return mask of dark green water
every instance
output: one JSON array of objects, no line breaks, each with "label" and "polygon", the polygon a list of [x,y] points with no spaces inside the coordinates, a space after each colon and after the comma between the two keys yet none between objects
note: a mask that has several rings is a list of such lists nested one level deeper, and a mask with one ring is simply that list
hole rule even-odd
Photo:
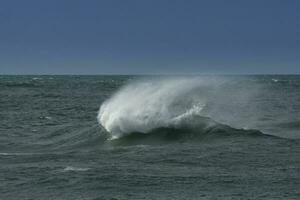
[{"label": "dark green water", "polygon": [[[138,76],[0,76],[0,199],[68,199],[72,200],[109,199],[300,199],[300,76],[244,76],[222,77],[216,86],[206,85],[183,95],[185,100],[189,103],[189,96],[193,95],[193,100],[204,94],[206,102],[202,113],[205,118],[199,117],[188,118],[178,127],[159,127],[146,133],[141,133],[149,124],[149,116],[135,124],[136,111],[145,107],[149,110],[150,101],[133,109],[124,105],[139,105],[139,98],[150,99],[155,95],[145,96],[142,90],[138,90],[118,104],[112,103],[112,109],[121,114],[113,116],[115,120],[107,127],[130,130],[134,130],[115,140],[109,140],[111,134],[96,121],[100,105],[133,79],[146,79]],[[171,91],[166,93],[166,98],[160,98],[158,102],[168,101]],[[178,109],[177,102],[172,102],[172,111]],[[217,123],[206,129],[207,123]],[[123,115],[120,108],[124,108],[127,113]],[[155,116],[162,117],[161,110]],[[156,79],[166,79],[166,77],[156,77]]]}]

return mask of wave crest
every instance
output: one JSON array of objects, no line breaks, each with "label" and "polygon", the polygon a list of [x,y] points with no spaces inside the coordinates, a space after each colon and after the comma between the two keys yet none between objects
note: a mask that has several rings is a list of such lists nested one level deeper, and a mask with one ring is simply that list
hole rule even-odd
[{"label": "wave crest", "polygon": [[140,82],[135,82],[126,86],[101,105],[98,117],[99,123],[110,133],[112,138],[117,138],[133,132],[137,132],[146,133],[156,128],[163,127],[168,127],[173,124],[180,123],[180,120],[191,115],[200,114],[205,104],[205,100],[198,95],[192,94],[196,89],[204,85],[204,82],[197,79],[170,79],[166,80],[151,80]]},{"label": "wave crest", "polygon": [[213,79],[200,79],[196,78],[156,79],[137,81],[129,84],[122,88],[115,94],[101,105],[98,115],[98,121],[110,135],[110,139],[115,139],[127,137],[135,138],[155,136],[170,138],[175,137],[195,137],[196,135],[204,135],[208,133],[221,133],[236,132],[243,129],[234,129],[229,126],[218,123],[206,116],[203,112],[211,94],[215,93],[221,81]]}]

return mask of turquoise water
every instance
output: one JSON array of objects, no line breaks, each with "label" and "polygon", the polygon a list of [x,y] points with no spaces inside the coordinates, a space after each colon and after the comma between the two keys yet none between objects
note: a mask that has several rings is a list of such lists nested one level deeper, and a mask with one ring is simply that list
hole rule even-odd
[{"label": "turquoise water", "polygon": [[179,77],[105,76],[0,76],[0,199],[163,199],[300,199],[300,172],[300,76],[264,76],[259,76]]}]

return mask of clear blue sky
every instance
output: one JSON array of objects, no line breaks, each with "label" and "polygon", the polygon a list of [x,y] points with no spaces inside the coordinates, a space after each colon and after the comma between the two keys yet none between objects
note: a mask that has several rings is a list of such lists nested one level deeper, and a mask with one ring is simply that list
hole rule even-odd
[{"label": "clear blue sky", "polygon": [[237,74],[250,73],[300,73],[300,1],[296,0],[1,0],[0,5],[0,74],[160,74],[184,74],[217,73]]}]

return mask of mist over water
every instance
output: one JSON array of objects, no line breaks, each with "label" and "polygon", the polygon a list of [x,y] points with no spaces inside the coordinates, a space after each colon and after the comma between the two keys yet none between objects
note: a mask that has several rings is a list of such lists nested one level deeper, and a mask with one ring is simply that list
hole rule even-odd
[{"label": "mist over water", "polygon": [[279,84],[277,79],[271,79],[268,83],[256,81],[239,77],[209,76],[207,77],[159,77],[145,78],[132,81],[123,86],[102,104],[97,117],[100,125],[104,127],[109,134],[111,139],[115,139],[134,132],[147,133],[158,128],[179,128],[187,125],[186,121],[190,122],[189,126],[195,126],[195,119],[199,116],[211,119],[210,123],[219,123],[230,126],[234,128],[247,130],[252,129],[259,130],[265,134],[277,136],[285,138],[299,138],[299,134],[295,134],[295,125],[284,133],[274,129],[274,124],[278,121],[286,120],[286,116],[281,114],[286,106],[288,109],[293,100],[292,98],[285,102],[280,102],[283,106],[272,109],[273,104],[267,102],[272,101],[277,102],[279,93],[273,89],[273,84]]},{"label": "mist over water", "polygon": [[108,131],[112,134],[112,137],[117,137],[123,134],[127,134],[133,132],[140,132],[145,133],[160,127],[167,127],[177,122],[182,117],[189,115],[200,115],[201,111],[205,105],[206,99],[194,92],[204,86],[205,82],[197,79],[182,79],[165,79],[136,81],[124,87],[112,97],[101,105],[98,117],[99,123]]},{"label": "mist over water", "polygon": [[[138,80],[132,82],[123,87],[110,98],[101,105],[98,115],[98,122],[110,133],[112,140],[134,132],[147,133],[158,128],[179,128],[183,126],[198,126],[194,123],[204,123],[194,120],[198,117],[207,117],[211,118],[207,125],[209,127],[217,123],[212,120],[226,123],[236,128],[253,128],[249,118],[255,112],[248,106],[252,103],[253,106],[252,98],[257,95],[259,90],[257,86],[253,84],[251,88],[244,88],[242,84],[234,85],[225,78],[217,77],[165,77],[157,78]],[[248,116],[246,119],[243,115]]]}]

